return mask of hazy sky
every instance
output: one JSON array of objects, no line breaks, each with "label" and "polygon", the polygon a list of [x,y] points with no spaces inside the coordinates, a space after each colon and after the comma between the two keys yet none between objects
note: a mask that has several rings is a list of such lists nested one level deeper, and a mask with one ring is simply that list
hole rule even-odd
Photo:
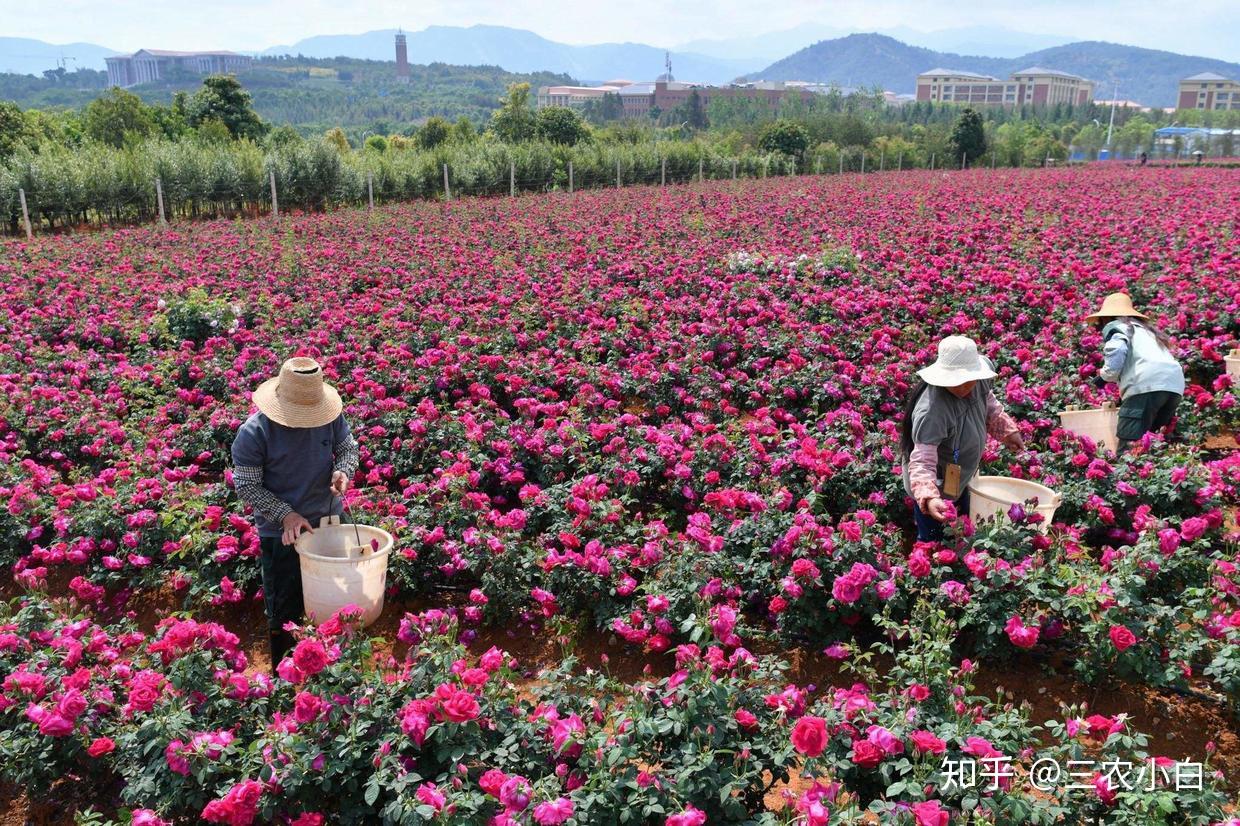
[{"label": "hazy sky", "polygon": [[1110,41],[1240,61],[1240,0],[1194,0],[1190,3],[1150,0],[843,0],[835,2],[728,0],[628,0],[624,2],[549,0],[366,0],[59,0],[0,0],[0,35],[30,37],[57,43],[88,41],[119,50],[155,48],[256,50],[318,34],[351,33],[398,27],[416,30],[432,24],[461,25],[484,23],[526,28],[552,39],[576,44],[628,40],[666,46],[694,39],[739,36],[783,29],[808,21],[861,31],[903,25],[926,31],[972,25],[993,25],[1026,32]]}]

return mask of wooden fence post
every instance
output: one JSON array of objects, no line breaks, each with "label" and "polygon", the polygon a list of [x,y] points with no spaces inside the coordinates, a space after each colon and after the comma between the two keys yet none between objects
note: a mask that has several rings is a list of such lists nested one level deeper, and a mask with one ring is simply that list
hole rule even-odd
[{"label": "wooden fence post", "polygon": [[666,159],[665,157],[661,159],[661,186],[666,187]]},{"label": "wooden fence post", "polygon": [[155,185],[157,197],[157,202],[160,225],[167,225],[161,181],[158,177],[155,180]]},{"label": "wooden fence post", "polygon": [[368,171],[367,177],[368,195],[368,207],[371,212],[374,208],[373,183],[373,172]]},{"label": "wooden fence post", "polygon": [[573,163],[570,159],[568,163],[568,190],[569,194],[572,194],[574,190],[574,180]]},{"label": "wooden fence post", "polygon": [[278,221],[279,217],[278,203],[276,183],[274,174],[274,170],[269,170],[269,180],[270,184],[273,219]]},{"label": "wooden fence post", "polygon": [[510,161],[510,197],[515,198],[516,193],[515,180],[515,161]]},{"label": "wooden fence post", "polygon": [[32,241],[33,237],[32,227],[29,216],[25,193],[23,188],[19,188],[19,197],[27,239],[28,241]]},{"label": "wooden fence post", "polygon": [[618,189],[622,186],[621,179],[621,162],[619,158],[617,158],[616,163],[616,185]]},{"label": "wooden fence post", "polygon": [[451,192],[450,188],[448,164],[445,162],[443,166],[444,188],[445,192],[445,199],[449,201],[451,200]]},{"label": "wooden fence post", "polygon": [[699,167],[698,182],[702,183],[704,179],[703,172],[703,159],[699,157]]}]

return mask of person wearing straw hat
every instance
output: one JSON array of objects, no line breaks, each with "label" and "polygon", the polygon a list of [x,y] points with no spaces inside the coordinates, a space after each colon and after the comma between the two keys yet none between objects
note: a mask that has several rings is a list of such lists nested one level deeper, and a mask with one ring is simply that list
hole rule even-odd
[{"label": "person wearing straw hat", "polygon": [[1122,400],[1118,415],[1117,431],[1118,453],[1124,453],[1129,446],[1147,433],[1161,430],[1171,424],[1185,388],[1183,369],[1171,352],[1171,340],[1146,315],[1136,310],[1127,294],[1118,291],[1107,296],[1099,310],[1084,319],[1101,330],[1103,341],[1103,362],[1098,374],[1098,384],[1115,383],[1119,385]]},{"label": "person wearing straw hat", "polygon": [[951,514],[950,502],[958,513],[966,514],[969,506],[968,484],[978,470],[988,435],[996,438],[1013,451],[1024,450],[1020,430],[993,394],[992,384],[996,374],[990,361],[979,353],[975,342],[966,336],[952,335],[939,341],[937,361],[918,372],[919,380],[906,401],[902,426],[901,444],[904,489],[914,501],[913,513],[919,541],[940,541],[943,537],[943,523]]},{"label": "person wearing straw hat", "polygon": [[321,517],[342,514],[343,498],[358,465],[358,449],[342,410],[342,402],[336,390],[324,381],[322,368],[314,359],[299,357],[285,360],[278,375],[262,383],[251,397],[257,410],[240,427],[232,445],[233,479],[239,497],[251,506],[260,541],[262,578],[270,636],[273,671],[293,645],[293,638],[283,627],[288,622],[301,623],[304,614],[300,561],[293,544],[303,531],[311,533]]}]

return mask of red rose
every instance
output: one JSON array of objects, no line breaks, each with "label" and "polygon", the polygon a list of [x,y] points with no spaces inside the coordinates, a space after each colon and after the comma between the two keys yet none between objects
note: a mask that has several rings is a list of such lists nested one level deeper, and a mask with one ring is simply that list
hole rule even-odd
[{"label": "red rose", "polygon": [[479,715],[480,707],[473,695],[466,691],[458,691],[442,703],[443,710],[445,717],[452,722],[461,723],[474,719]]},{"label": "red rose", "polygon": [[808,757],[817,757],[823,752],[827,744],[828,738],[825,720],[819,717],[806,715],[798,719],[793,729],[791,736],[792,743],[798,752]]},{"label": "red rose", "polygon": [[92,741],[87,750],[89,755],[96,758],[115,750],[115,744],[112,739],[105,737],[99,737]]},{"label": "red rose", "polygon": [[883,760],[886,755],[880,746],[868,740],[858,740],[853,743],[852,763],[864,768],[872,768],[878,766]]},{"label": "red rose", "polygon": [[738,709],[735,713],[734,717],[739,726],[744,729],[752,729],[756,727],[758,723],[756,716],[751,712],[746,709]]},{"label": "red rose", "polygon": [[928,731],[922,730],[912,732],[909,736],[916,751],[923,754],[941,754],[945,752],[946,746],[945,742]]},{"label": "red rose", "polygon": [[1109,635],[1111,640],[1117,651],[1122,652],[1129,648],[1137,642],[1136,636],[1126,627],[1117,625],[1110,628]]}]

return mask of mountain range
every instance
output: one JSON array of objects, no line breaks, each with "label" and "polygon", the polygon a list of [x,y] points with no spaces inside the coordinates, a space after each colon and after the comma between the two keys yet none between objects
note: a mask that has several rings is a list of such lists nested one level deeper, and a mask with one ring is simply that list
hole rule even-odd
[{"label": "mountain range", "polygon": [[[906,28],[883,33],[845,34],[827,25],[807,24],[783,31],[723,40],[694,40],[671,50],[675,78],[718,85],[738,78],[834,82],[847,87],[880,87],[898,93],[914,92],[916,74],[938,67],[979,72],[1000,77],[1034,65],[1081,75],[1097,82],[1096,98],[1110,98],[1117,83],[1119,97],[1157,106],[1174,106],[1179,79],[1204,71],[1240,78],[1239,63],[1095,41],[1063,43],[1063,38],[985,27],[950,29],[928,33]],[[549,40],[529,31],[499,26],[476,25],[467,27],[435,26],[406,34],[411,64],[491,65],[516,73],[549,72],[566,74],[586,84],[618,78],[647,81],[664,71],[665,49],[638,43],[571,45]],[[117,52],[102,46],[84,43],[56,45],[23,38],[0,38],[0,71],[37,74],[68,57],[67,68],[103,68],[103,57]],[[323,35],[267,49],[261,55],[300,55],[317,58],[345,57],[389,61],[394,59],[394,28],[351,35]]]},{"label": "mountain range", "polygon": [[876,85],[898,93],[914,93],[917,74],[936,68],[972,71],[1002,78],[1028,67],[1042,67],[1075,74],[1096,81],[1095,99],[1110,99],[1118,87],[1118,97],[1154,106],[1175,106],[1179,80],[1196,73],[1209,71],[1233,78],[1240,77],[1240,64],[1143,48],[1087,40],[1053,47],[1012,58],[998,58],[944,53],[905,44],[893,38],[876,34],[855,34],[841,38],[819,42],[749,75],[749,79],[818,81],[850,86]]},{"label": "mountain range", "polygon": [[[498,65],[511,72],[553,71],[568,74],[585,82],[599,82],[616,78],[649,79],[664,71],[665,49],[630,42],[578,46],[554,42],[529,31],[499,26],[477,25],[471,27],[431,26],[420,31],[406,33],[409,61],[419,63],[439,62],[464,65]],[[374,31],[356,35],[333,35],[308,38],[287,46],[277,46],[264,50],[263,55],[298,55],[321,58],[341,56],[386,60],[393,59],[395,29]],[[762,64],[761,60],[709,56],[687,52],[676,52],[673,56],[675,76],[695,79],[708,83],[724,83]]]}]

